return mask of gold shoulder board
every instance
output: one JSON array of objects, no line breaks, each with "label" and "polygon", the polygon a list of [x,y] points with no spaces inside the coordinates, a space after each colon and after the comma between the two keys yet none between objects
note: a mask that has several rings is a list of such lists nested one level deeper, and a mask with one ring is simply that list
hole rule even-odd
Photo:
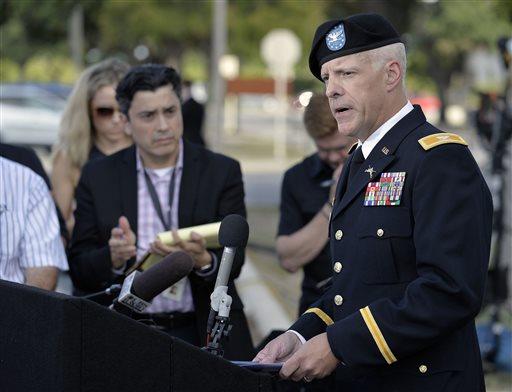
[{"label": "gold shoulder board", "polygon": [[418,140],[419,144],[426,150],[428,150],[440,145],[450,143],[462,144],[467,146],[468,144],[463,138],[458,135],[451,133],[436,133],[438,134],[433,134],[422,138]]}]

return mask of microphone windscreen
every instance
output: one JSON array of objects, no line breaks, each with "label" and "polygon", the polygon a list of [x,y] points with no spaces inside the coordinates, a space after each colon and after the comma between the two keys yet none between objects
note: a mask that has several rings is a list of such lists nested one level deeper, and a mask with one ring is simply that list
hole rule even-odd
[{"label": "microphone windscreen", "polygon": [[229,247],[244,248],[247,244],[249,233],[249,227],[247,221],[241,216],[236,214],[228,215],[222,220],[219,231],[219,244],[224,247]]},{"label": "microphone windscreen", "polygon": [[194,262],[188,254],[182,251],[177,251],[166,256],[159,262],[135,277],[132,287],[133,294],[142,299],[149,302],[160,293],[180,280],[191,272],[194,265]]}]

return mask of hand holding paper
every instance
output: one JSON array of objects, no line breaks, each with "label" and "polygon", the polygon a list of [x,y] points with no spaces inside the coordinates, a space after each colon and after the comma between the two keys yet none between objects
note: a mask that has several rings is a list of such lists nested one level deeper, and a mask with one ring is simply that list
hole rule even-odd
[{"label": "hand holding paper", "polygon": [[[172,231],[158,233],[157,237],[153,243],[155,245],[152,250],[148,251],[145,256],[128,271],[128,273],[138,268],[145,270],[161,260],[164,255],[183,248],[177,246],[176,239],[173,235]],[[192,233],[195,232],[203,239],[199,240],[204,244],[205,249],[219,248],[218,233],[220,226],[220,222],[206,224],[177,230],[177,238],[180,240],[190,242],[199,241],[197,237],[193,237]],[[209,263],[202,259],[198,263],[204,265]],[[210,257],[209,253],[207,252],[208,257]]]},{"label": "hand holding paper", "polygon": [[212,259],[211,255],[206,248],[206,241],[204,237],[194,231],[193,230],[190,234],[189,240],[185,240],[181,238],[176,230],[173,230],[172,233],[174,245],[171,246],[165,245],[158,237],[150,246],[151,253],[162,256],[181,250],[184,251],[191,256],[194,261],[194,268],[199,269],[212,263]]}]

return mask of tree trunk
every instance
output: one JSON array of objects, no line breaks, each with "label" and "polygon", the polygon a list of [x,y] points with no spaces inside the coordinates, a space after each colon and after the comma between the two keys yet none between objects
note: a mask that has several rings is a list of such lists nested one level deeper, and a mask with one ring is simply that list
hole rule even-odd
[{"label": "tree trunk", "polygon": [[446,109],[448,105],[447,98],[447,86],[444,85],[444,83],[436,78],[436,81],[435,79],[437,93],[440,100],[441,104],[439,115],[439,123],[442,124],[446,124]]}]

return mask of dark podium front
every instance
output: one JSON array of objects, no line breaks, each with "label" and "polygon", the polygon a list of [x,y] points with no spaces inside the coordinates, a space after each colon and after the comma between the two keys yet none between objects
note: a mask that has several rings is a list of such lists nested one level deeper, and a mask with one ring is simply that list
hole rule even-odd
[{"label": "dark podium front", "polygon": [[267,375],[250,372],[192,346],[85,299],[77,298],[0,280],[0,391],[39,391],[63,392],[124,391],[182,391],[263,392],[272,390],[272,378]]}]

